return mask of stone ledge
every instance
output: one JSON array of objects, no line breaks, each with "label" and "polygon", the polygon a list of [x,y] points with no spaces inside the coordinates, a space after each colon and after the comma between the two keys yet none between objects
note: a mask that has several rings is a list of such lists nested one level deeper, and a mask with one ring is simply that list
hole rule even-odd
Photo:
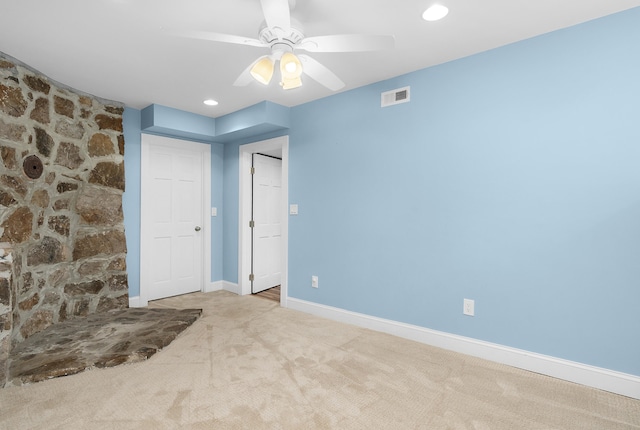
[{"label": "stone ledge", "polygon": [[202,309],[159,309],[135,308],[99,313],[53,325],[22,342],[12,350],[9,359],[8,385],[21,385],[57,377],[75,374],[91,368],[110,367],[125,363],[131,363],[145,360],[168,345],[201,315]]}]

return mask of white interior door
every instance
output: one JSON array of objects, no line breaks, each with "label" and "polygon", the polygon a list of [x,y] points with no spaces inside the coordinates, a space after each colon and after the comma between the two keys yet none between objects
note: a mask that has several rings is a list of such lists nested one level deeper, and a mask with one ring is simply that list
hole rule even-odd
[{"label": "white interior door", "polygon": [[252,266],[253,274],[252,292],[256,293],[281,284],[282,250],[281,206],[282,196],[282,160],[277,158],[253,153],[253,217],[254,225],[252,234],[253,240]]},{"label": "white interior door", "polygon": [[252,210],[252,154],[257,153],[267,154],[281,157],[282,161],[281,174],[281,206],[279,210],[281,222],[281,297],[280,304],[284,307],[288,307],[288,234],[289,204],[288,193],[289,149],[288,135],[274,138],[239,146],[239,169],[238,173],[239,189],[238,238],[238,275],[237,294],[252,294],[252,283],[249,278],[252,273],[252,231],[250,225]]},{"label": "white interior door", "polygon": [[142,198],[141,217],[141,297],[151,300],[203,290],[203,249],[205,230],[203,220],[203,177],[204,162],[203,151],[210,150],[208,145],[156,136],[144,135],[143,140],[142,180],[141,193]]}]

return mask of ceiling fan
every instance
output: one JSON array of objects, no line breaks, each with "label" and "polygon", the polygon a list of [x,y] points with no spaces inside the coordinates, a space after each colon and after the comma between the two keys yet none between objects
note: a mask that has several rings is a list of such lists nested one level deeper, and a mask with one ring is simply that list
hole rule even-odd
[{"label": "ceiling fan", "polygon": [[345,86],[344,82],[330,70],[309,55],[295,53],[300,50],[310,52],[357,52],[390,49],[394,46],[394,36],[374,35],[331,35],[311,37],[305,37],[302,27],[290,14],[289,0],[260,0],[265,20],[260,29],[257,39],[233,35],[202,31],[181,32],[180,36],[206,40],[266,48],[270,49],[272,53],[261,56],[247,67],[234,82],[234,86],[245,86],[255,80],[268,86],[274,74],[275,64],[279,62],[281,78],[280,85],[287,90],[302,86],[302,73],[333,91],[337,91]]}]

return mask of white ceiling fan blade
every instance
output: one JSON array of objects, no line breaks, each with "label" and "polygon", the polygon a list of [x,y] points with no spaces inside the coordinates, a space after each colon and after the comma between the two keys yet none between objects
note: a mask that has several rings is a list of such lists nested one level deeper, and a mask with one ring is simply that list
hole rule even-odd
[{"label": "white ceiling fan blade", "polygon": [[300,53],[298,56],[302,64],[302,69],[305,74],[314,80],[333,91],[337,91],[345,86],[345,83],[326,67],[311,57]]},{"label": "white ceiling fan blade", "polygon": [[291,27],[290,20],[289,0],[260,0],[267,25],[270,28],[278,28],[286,30]]},{"label": "white ceiling fan blade", "polygon": [[311,52],[351,52],[374,51],[394,48],[395,40],[393,36],[377,35],[329,35],[325,36],[309,37],[302,40],[295,48],[305,50]]},{"label": "white ceiling fan blade", "polygon": [[235,86],[245,86],[249,84],[254,81],[254,79],[250,72],[252,67],[258,62],[264,58],[269,57],[269,55],[265,55],[260,57],[253,62],[241,73],[233,84]]},{"label": "white ceiling fan blade", "polygon": [[173,35],[180,37],[211,41],[236,44],[260,47],[267,47],[269,46],[257,39],[247,37],[204,31],[188,31],[166,30],[165,31]]}]

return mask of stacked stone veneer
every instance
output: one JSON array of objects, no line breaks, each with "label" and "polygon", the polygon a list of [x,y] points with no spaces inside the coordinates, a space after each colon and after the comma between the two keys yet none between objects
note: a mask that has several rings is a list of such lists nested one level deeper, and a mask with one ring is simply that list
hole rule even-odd
[{"label": "stacked stone veneer", "polygon": [[10,331],[12,326],[11,295],[11,284],[12,278],[11,274],[12,260],[10,249],[6,246],[0,249],[0,387],[3,387],[8,377],[7,360],[10,349]]},{"label": "stacked stone veneer", "polygon": [[128,288],[125,261],[126,246],[123,221],[122,196],[124,189],[124,140],[122,132],[122,105],[106,101],[66,88],[0,52],[0,387],[7,381],[7,362],[11,349],[21,341],[55,323],[97,312],[128,307]]}]

